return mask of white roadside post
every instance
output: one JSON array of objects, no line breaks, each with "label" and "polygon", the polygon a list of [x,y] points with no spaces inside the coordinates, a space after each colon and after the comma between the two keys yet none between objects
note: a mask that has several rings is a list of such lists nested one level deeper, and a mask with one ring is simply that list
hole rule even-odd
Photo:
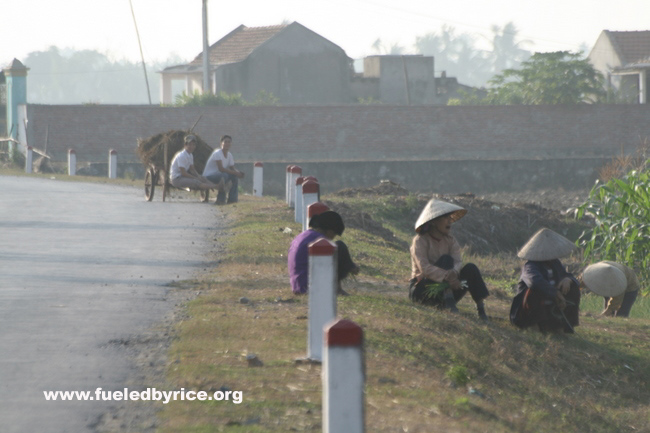
[{"label": "white roadside post", "polygon": [[253,179],[253,196],[262,197],[263,193],[263,162],[254,162]]},{"label": "white roadside post", "polygon": [[337,245],[323,237],[313,242],[308,246],[309,258],[308,301],[308,343],[307,359],[318,362],[322,361],[324,330],[325,325],[336,317],[337,268]]},{"label": "white roadside post", "polygon": [[289,204],[290,208],[295,208],[296,186],[296,179],[302,175],[302,168],[298,166],[294,165],[291,169],[289,197]]},{"label": "white roadside post", "polygon": [[363,353],[363,332],[360,326],[351,321],[338,319],[327,325],[324,331],[325,345],[322,371],[323,407],[323,433],[363,433],[365,429],[365,410],[364,399],[365,365]]},{"label": "white roadside post", "polygon": [[25,167],[25,173],[32,173],[33,167],[33,150],[31,146],[27,146],[26,150]]},{"label": "white roadside post", "polygon": [[[312,181],[314,182],[319,183],[318,179],[316,177],[312,176],[304,176],[303,179],[303,184],[308,181]],[[318,200],[320,200],[320,189],[318,195]],[[304,205],[303,207],[305,207]]]},{"label": "white roadside post", "polygon": [[303,219],[303,212],[304,210],[302,204],[303,200],[302,185],[304,181],[304,177],[301,176],[296,179],[295,191],[296,190],[295,204],[294,213],[294,219],[296,223],[301,223]]},{"label": "white roadside post", "polygon": [[290,196],[289,197],[290,191],[290,187],[291,169],[294,165],[288,165],[286,168],[286,172],[285,193],[285,200],[288,206],[290,202],[289,200]]},{"label": "white roadside post", "polygon": [[76,174],[76,151],[73,149],[69,149],[68,152],[68,175],[71,176],[75,176]]},{"label": "white roadside post", "polygon": [[[311,204],[318,202],[319,194],[319,183],[312,181],[307,181],[302,183],[302,191],[303,195],[302,200],[302,205],[303,209],[307,209]],[[307,212],[302,212],[304,213],[302,221],[303,231],[308,230],[308,217]]]},{"label": "white roadside post", "polygon": [[112,148],[109,152],[109,178],[114,179],[118,178],[117,177],[117,151],[113,149]]}]

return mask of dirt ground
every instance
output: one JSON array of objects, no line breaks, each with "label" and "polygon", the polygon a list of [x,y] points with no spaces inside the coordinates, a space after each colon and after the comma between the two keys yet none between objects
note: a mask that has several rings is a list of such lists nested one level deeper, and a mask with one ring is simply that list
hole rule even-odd
[{"label": "dirt ground", "polygon": [[396,238],[394,234],[369,214],[355,210],[346,203],[337,201],[336,197],[358,197],[383,196],[397,206],[409,206],[408,219],[411,224],[415,222],[419,214],[431,197],[456,204],[468,210],[467,215],[454,225],[454,235],[462,246],[467,246],[477,254],[514,253],[539,229],[547,227],[575,241],[588,225],[588,221],[577,221],[572,218],[569,209],[581,204],[587,198],[589,191],[534,191],[523,193],[497,193],[486,195],[476,195],[469,193],[453,195],[434,195],[418,194],[415,206],[412,196],[409,200],[409,191],[396,184],[383,183],[374,187],[364,188],[348,188],[331,195],[333,199],[326,204],[341,214],[347,226],[364,230],[403,247],[404,242]]}]

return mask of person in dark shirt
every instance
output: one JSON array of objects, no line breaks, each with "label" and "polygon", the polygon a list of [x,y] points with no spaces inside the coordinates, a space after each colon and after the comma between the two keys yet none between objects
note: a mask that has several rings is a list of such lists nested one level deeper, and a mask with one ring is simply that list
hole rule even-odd
[{"label": "person in dark shirt", "polygon": [[550,229],[544,228],[537,232],[522,248],[518,253],[518,257],[527,260],[523,266],[518,287],[518,292],[512,303],[510,313],[510,322],[521,329],[537,325],[541,332],[557,331],[562,330],[568,333],[573,333],[575,327],[579,325],[579,309],[580,297],[579,284],[576,278],[566,271],[559,258],[569,255],[577,247],[567,239]]}]

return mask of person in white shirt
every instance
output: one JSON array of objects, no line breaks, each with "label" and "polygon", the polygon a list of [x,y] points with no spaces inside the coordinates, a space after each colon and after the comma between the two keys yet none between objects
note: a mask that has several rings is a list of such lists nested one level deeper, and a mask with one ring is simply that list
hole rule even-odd
[{"label": "person in white shirt", "polygon": [[196,148],[196,137],[193,135],[187,135],[184,140],[184,149],[176,154],[172,160],[170,172],[170,181],[173,186],[179,188],[204,189],[216,189],[218,186],[199,174],[194,167],[194,160],[192,154]]},{"label": "person in white shirt", "polygon": [[244,173],[236,169],[233,156],[230,150],[232,139],[229,135],[224,135],[221,139],[221,148],[214,151],[210,156],[203,171],[203,175],[208,181],[219,185],[218,194],[216,204],[226,204],[226,191],[228,194],[228,198],[227,203],[234,203],[238,201],[238,179],[243,178]]}]

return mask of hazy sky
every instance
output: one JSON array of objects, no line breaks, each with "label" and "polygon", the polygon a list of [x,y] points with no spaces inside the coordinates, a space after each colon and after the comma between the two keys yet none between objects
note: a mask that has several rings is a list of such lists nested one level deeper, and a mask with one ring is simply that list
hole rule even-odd
[{"label": "hazy sky", "polygon": [[[248,26],[264,26],[297,21],[343,48],[350,57],[357,58],[373,54],[372,44],[379,38],[387,45],[398,43],[412,53],[416,36],[439,30],[443,24],[455,27],[458,33],[471,33],[479,40],[487,40],[491,35],[490,27],[495,24],[502,26],[511,20],[518,27],[521,39],[532,41],[525,48],[534,51],[578,50],[583,43],[591,47],[602,30],[650,30],[650,0],[420,0],[232,0],[228,1],[208,0],[209,40],[211,44],[241,24]],[[113,58],[136,60],[140,58],[129,0],[8,0],[2,6],[3,19],[0,28],[0,65],[5,66],[14,58],[23,59],[29,52],[44,50],[53,45],[63,48],[92,49],[111,54]],[[146,61],[164,60],[174,53],[189,61],[202,50],[201,31],[202,0],[132,0]]]}]

